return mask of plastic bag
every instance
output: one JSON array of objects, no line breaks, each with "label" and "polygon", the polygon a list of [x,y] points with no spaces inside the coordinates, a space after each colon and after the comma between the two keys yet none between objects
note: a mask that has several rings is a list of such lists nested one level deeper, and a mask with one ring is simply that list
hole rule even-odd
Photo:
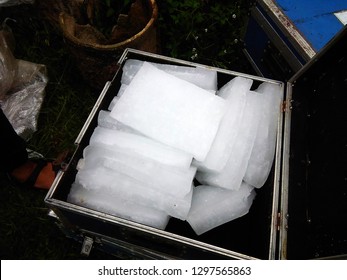
[{"label": "plastic bag", "polygon": [[37,64],[22,60],[18,60],[14,58],[7,39],[9,34],[9,29],[7,29],[5,33],[5,27],[0,32],[0,105],[4,113],[13,127],[17,134],[26,140],[29,140],[32,135],[37,129],[37,121],[40,109],[42,105],[44,97],[44,91],[48,81],[46,71],[45,65]]},{"label": "plastic bag", "polygon": [[34,0],[0,0],[0,7],[12,6],[22,4],[32,4],[36,1]]},{"label": "plastic bag", "polygon": [[46,70],[45,66],[21,60],[17,60],[17,74],[12,85],[12,87],[4,102],[2,102],[1,106],[4,113],[15,130],[23,139],[28,140],[37,129],[37,121],[39,113],[44,97],[44,90],[47,83]]},{"label": "plastic bag", "polygon": [[16,60],[12,53],[11,44],[13,39],[11,31],[4,22],[0,28],[0,100],[4,99],[6,94],[10,89],[16,74]]}]

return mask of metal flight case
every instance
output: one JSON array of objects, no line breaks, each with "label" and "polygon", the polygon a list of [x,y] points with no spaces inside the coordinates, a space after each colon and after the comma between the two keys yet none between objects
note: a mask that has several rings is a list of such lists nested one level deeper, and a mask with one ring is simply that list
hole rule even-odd
[{"label": "metal flight case", "polygon": [[58,219],[58,223],[67,236],[75,239],[82,243],[82,253],[87,255],[92,248],[100,249],[116,256],[120,254],[134,258],[157,259],[287,259],[342,258],[347,254],[347,206],[346,161],[347,133],[344,125],[346,121],[347,65],[346,53],[344,48],[347,44],[347,29],[344,29],[320,52],[286,83],[276,80],[216,68],[219,88],[233,77],[239,76],[253,79],[254,87],[265,81],[281,85],[284,101],[280,109],[275,157],[272,170],[264,186],[257,191],[257,196],[248,214],[199,236],[195,234],[186,222],[171,217],[167,229],[161,230],[76,205],[67,202],[67,197],[77,172],[77,164],[97,124],[98,112],[106,108],[120,87],[122,68],[127,59],[137,59],[151,62],[178,65],[208,67],[189,62],[131,49],[125,50],[119,61],[119,68],[112,81],[107,82],[79,135],[76,140],[76,149],[66,169],[60,171],[45,200],[53,216]]}]

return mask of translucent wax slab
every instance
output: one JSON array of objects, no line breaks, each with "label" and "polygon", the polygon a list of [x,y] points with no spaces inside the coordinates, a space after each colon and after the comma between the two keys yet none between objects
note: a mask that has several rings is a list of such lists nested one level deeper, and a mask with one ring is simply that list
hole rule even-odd
[{"label": "translucent wax slab", "polygon": [[140,135],[141,133],[128,126],[127,126],[111,117],[109,111],[101,110],[100,109],[98,116],[98,126],[103,128],[108,129],[126,132]]},{"label": "translucent wax slab", "polygon": [[113,130],[102,127],[96,127],[90,139],[90,144],[98,143],[117,148],[118,150],[123,149],[128,152],[133,152],[144,157],[157,161],[162,164],[184,169],[189,169],[192,161],[192,155],[189,154],[182,151],[163,144],[159,142],[143,136],[125,131]]},{"label": "translucent wax slab", "polygon": [[160,229],[165,229],[168,223],[170,217],[167,213],[155,209],[151,207],[147,207],[134,202],[128,201],[116,195],[111,195],[107,192],[101,190],[99,191],[87,189],[76,183],[73,183],[67,199],[68,202],[81,206],[129,220]]},{"label": "translucent wax slab", "polygon": [[114,97],[110,103],[108,109],[108,111],[112,111],[112,110],[117,102],[118,102],[119,98],[120,97],[116,95],[115,97],[114,95]]},{"label": "translucent wax slab", "polygon": [[202,185],[195,187],[193,193],[193,197],[190,211],[187,218],[187,222],[191,225],[196,234],[200,235],[216,227],[240,217],[248,213],[256,194],[254,188],[243,182],[240,189],[236,191],[227,190],[225,189],[212,186]]},{"label": "translucent wax slab", "polygon": [[254,187],[259,188],[265,184],[271,170],[275,154],[278,122],[280,112],[280,108],[282,99],[281,88],[280,84],[273,84],[263,82],[256,91],[264,97],[264,109],[261,113],[260,122],[252,152],[249,161],[245,176],[243,180]]},{"label": "translucent wax slab", "polygon": [[89,145],[84,150],[84,168],[91,169],[100,164],[112,170],[117,171],[146,184],[152,188],[159,190],[164,193],[179,197],[183,197],[190,192],[192,182],[196,173],[196,167],[190,167],[186,169],[178,168],[162,164],[158,162],[142,156],[133,152],[124,151],[124,149],[116,148],[109,149],[102,146]]},{"label": "translucent wax slab", "polygon": [[192,84],[177,78],[158,69],[148,63],[144,63],[111,112],[111,117],[125,124],[158,141],[186,152],[193,155],[195,159],[203,162],[211,146],[219,126],[220,122],[226,111],[226,101]]},{"label": "translucent wax slab", "polygon": [[202,184],[216,186],[232,190],[238,190],[240,187],[248,165],[248,163],[255,140],[260,118],[260,114],[263,109],[263,99],[260,94],[250,91],[247,95],[246,107],[243,114],[240,124],[239,132],[232,148],[231,155],[222,171],[218,172],[197,172],[196,179]]},{"label": "translucent wax slab", "polygon": [[[202,68],[183,66],[165,64],[153,63],[149,63],[162,71],[194,84],[204,89],[213,91],[217,91],[217,71],[213,70]],[[145,61],[136,60],[132,59],[128,59],[123,67],[123,71],[122,78],[121,82],[125,84],[129,85],[133,78],[137,73],[142,66]]]},{"label": "translucent wax slab", "polygon": [[[75,182],[88,190],[95,192],[100,192],[113,197],[118,197],[130,202],[139,204],[145,207],[150,207],[164,212],[173,217],[180,219],[185,220],[188,214],[191,205],[192,193],[192,183],[188,193],[181,197],[177,195],[170,195],[161,190],[155,189],[146,182],[142,182],[122,173],[104,166],[102,162],[98,162],[100,163],[92,168],[84,168],[78,171],[76,177]],[[103,200],[99,202],[103,205]]]},{"label": "translucent wax slab", "polygon": [[241,122],[242,115],[245,108],[247,94],[251,87],[253,80],[241,77],[235,77],[218,91],[216,94],[226,99],[228,106],[227,111],[222,120],[215,138],[204,162],[198,162],[194,161],[194,165],[198,167],[199,170],[204,171],[209,171],[220,172],[225,166],[230,156],[231,156],[232,148],[238,135]]},{"label": "translucent wax slab", "polygon": [[117,94],[118,97],[121,97],[125,91],[128,85],[126,84],[121,84],[121,86]]}]

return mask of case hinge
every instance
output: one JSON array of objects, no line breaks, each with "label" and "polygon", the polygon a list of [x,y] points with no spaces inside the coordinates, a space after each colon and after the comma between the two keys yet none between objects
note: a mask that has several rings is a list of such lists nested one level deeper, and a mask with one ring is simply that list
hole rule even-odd
[{"label": "case hinge", "polygon": [[285,100],[282,102],[282,109],[281,107],[282,112],[286,112],[290,110],[292,110],[292,102],[294,101],[290,100],[289,102]]},{"label": "case hinge", "polygon": [[285,230],[288,230],[288,226],[287,221],[289,217],[289,214],[284,215],[280,212],[277,213],[276,227],[277,231],[280,231],[283,226]]}]

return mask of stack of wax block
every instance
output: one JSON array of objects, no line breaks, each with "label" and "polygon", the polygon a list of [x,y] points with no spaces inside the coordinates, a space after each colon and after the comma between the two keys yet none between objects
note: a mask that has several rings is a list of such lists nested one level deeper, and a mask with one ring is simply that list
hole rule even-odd
[{"label": "stack of wax block", "polygon": [[227,102],[227,111],[223,118],[222,118],[218,132],[213,142],[210,150],[205,160],[202,162],[195,161],[194,163],[201,170],[218,172],[222,170],[225,166],[232,153],[233,146],[238,136],[240,127],[242,123],[242,116],[244,115],[247,95],[252,85],[252,80],[240,77],[236,77],[219,90],[218,95],[225,99]]},{"label": "stack of wax block", "polygon": [[[216,93],[230,102],[234,103],[238,101],[240,115],[229,117],[232,113],[227,112],[221,122],[220,128],[210,151],[213,155],[209,154],[204,162],[193,162],[199,169],[195,178],[203,185],[194,188],[192,205],[187,220],[197,234],[201,234],[215,227],[247,214],[256,195],[254,188],[259,188],[263,186],[271,170],[275,152],[278,121],[282,98],[280,85],[264,82],[254,91],[250,91],[251,83],[237,76]],[[222,160],[213,164],[207,160],[215,157]],[[245,97],[245,106],[237,99],[237,95]],[[217,142],[219,148],[212,149]],[[223,158],[222,154],[227,154],[227,160]],[[229,145],[223,144],[222,137]],[[228,109],[233,108],[229,104]],[[204,209],[210,209],[207,213]]]},{"label": "stack of wax block", "polygon": [[260,118],[260,113],[263,108],[263,100],[261,96],[249,90],[246,95],[246,105],[242,114],[239,124],[236,128],[236,139],[232,145],[230,155],[224,167],[219,172],[199,172],[197,175],[197,180],[201,183],[220,187],[232,190],[238,190],[240,187],[248,165],[248,163],[254,143]]},{"label": "stack of wax block", "polygon": [[156,209],[152,207],[144,206],[135,202],[127,200],[120,196],[111,195],[108,190],[101,191],[93,189],[86,190],[84,186],[83,186],[74,181],[68,199],[69,202],[89,208],[98,211],[107,213],[133,221],[160,229],[165,229],[170,217],[167,213]]},{"label": "stack of wax block", "polygon": [[[268,83],[263,83],[254,91],[247,90],[251,85],[246,86],[246,81],[239,82],[239,91],[234,89],[233,86],[237,78],[242,79],[238,77],[227,84],[217,93],[228,101],[232,101],[242,90],[246,100],[244,108],[240,102],[239,110],[244,109],[239,116],[232,116],[228,121],[229,111],[224,117],[214,142],[210,151],[212,155],[208,155],[207,159],[215,157],[223,160],[213,164],[204,162],[197,164],[199,170],[196,176],[197,180],[201,183],[233,190],[238,190],[243,180],[253,186],[259,188],[265,183],[271,169],[275,151],[275,146],[277,131],[277,125],[280,109],[281,96],[280,85]],[[225,139],[229,145],[224,145],[220,139]],[[216,151],[212,149],[216,143],[218,143]],[[228,95],[225,91],[233,93]]]},{"label": "stack of wax block", "polygon": [[188,154],[142,136],[118,130],[113,130],[97,126],[90,140],[90,144],[84,149],[83,158],[79,165],[79,170],[76,177],[76,182],[87,190],[92,190],[107,191],[112,196],[124,198],[132,202],[145,206],[155,205],[155,208],[179,219],[185,219],[190,208],[192,192],[192,182],[196,172],[196,168],[191,166],[192,156]]},{"label": "stack of wax block", "polygon": [[[111,116],[113,109],[120,105],[123,99],[129,97],[137,84],[130,81],[128,85],[122,84],[117,95],[109,105],[108,111],[100,110],[98,114],[98,124],[89,141],[89,145],[83,150],[83,158],[79,161],[77,175],[68,198],[69,202],[121,217],[158,228],[164,229],[168,221],[168,217],[174,217],[185,221],[191,206],[193,188],[193,182],[197,168],[192,165],[193,152],[198,151],[203,157],[207,153],[210,143],[204,144],[204,150],[195,150],[190,151],[179,149],[173,145],[169,145],[153,137],[146,136],[146,130],[121,121]],[[196,85],[166,73],[168,80],[174,77],[173,87],[177,82],[176,91],[172,91],[172,84],[162,87],[164,91],[171,90],[171,94],[176,95],[173,105],[180,107],[184,104],[191,90],[196,99],[192,99],[183,112],[185,117],[196,111],[195,115],[192,119],[190,128],[185,128],[183,133],[176,131],[177,135],[187,135],[188,141],[192,136],[186,132],[193,131],[198,119],[207,114],[216,116],[212,122],[210,129],[216,133],[225,109],[224,100],[215,95],[217,88],[215,71],[188,67],[181,67],[185,73],[190,73],[192,80],[194,70],[197,75],[206,74],[200,78],[200,83],[207,85],[208,89],[201,88]],[[167,114],[168,118],[172,123],[168,122],[166,126],[171,127],[176,126],[179,130],[180,124],[185,123],[171,114]],[[167,107],[166,112],[174,110],[168,107],[166,99],[162,99],[163,104],[158,103],[157,108]],[[215,135],[204,134],[207,141],[212,142]],[[203,99],[200,108],[194,109],[201,95]],[[156,107],[150,107],[144,103],[143,108],[155,112]],[[168,65],[165,69],[170,68],[179,73],[179,68]],[[155,102],[154,98],[149,95],[146,99],[151,103]],[[137,111],[131,108],[126,110],[126,115]],[[182,95],[182,89],[187,87],[186,94]],[[209,108],[208,102],[217,104]],[[157,119],[161,120],[160,113],[156,113]],[[124,72],[123,79],[130,73]],[[197,137],[195,132],[194,138],[190,141],[195,141]],[[195,79],[194,83],[199,83],[199,79]],[[112,208],[112,200],[116,205]],[[154,73],[149,76],[156,78]],[[184,81],[184,85],[179,84]],[[170,137],[175,137],[172,133]],[[150,65],[155,70],[154,66]]]},{"label": "stack of wax block", "polygon": [[264,82],[255,90],[251,90],[253,79],[236,76],[218,90],[217,83],[217,72],[207,68],[151,63],[144,61],[129,59],[124,65],[119,91],[106,110],[100,110],[98,114],[98,123],[79,162],[76,178],[67,200],[73,203],[160,229],[165,229],[170,217],[186,220],[198,235],[245,215],[249,210],[255,197],[255,188],[261,187],[265,182],[271,169],[275,151],[277,130],[277,121],[280,112],[281,90],[279,85]]}]

